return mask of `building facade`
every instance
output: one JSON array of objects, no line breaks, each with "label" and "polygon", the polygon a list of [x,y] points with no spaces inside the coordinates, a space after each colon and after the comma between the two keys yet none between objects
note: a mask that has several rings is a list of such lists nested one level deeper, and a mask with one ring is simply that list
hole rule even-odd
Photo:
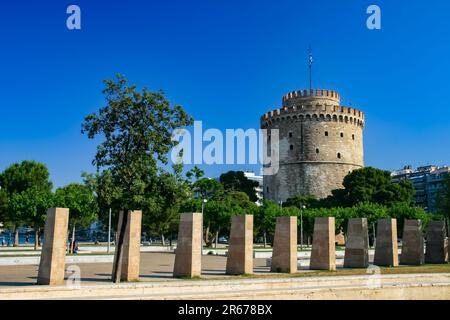
[{"label": "building facade", "polygon": [[272,129],[279,129],[279,171],[274,175],[264,175],[264,198],[276,201],[285,201],[291,197],[299,195],[312,195],[318,198],[324,198],[331,194],[332,190],[341,188],[344,177],[352,171],[364,167],[363,152],[363,132],[365,121],[363,112],[351,107],[340,106],[340,96],[337,92],[328,90],[305,90],[291,92],[283,97],[281,109],[276,109],[261,116],[261,129],[267,129],[268,135],[268,141],[264,151],[270,154],[271,138],[270,134]]},{"label": "building facade", "polygon": [[245,177],[250,180],[253,181],[257,182],[259,184],[256,188],[255,186],[255,192],[257,199],[256,204],[259,206],[261,206],[263,202],[263,196],[264,198],[263,191],[263,176],[259,175],[256,175],[254,172],[250,171],[245,171],[244,174]]},{"label": "building facade", "polygon": [[415,188],[416,193],[414,197],[414,203],[428,212],[436,212],[436,201],[438,193],[442,186],[446,174],[450,174],[450,167],[446,166],[440,167],[433,165],[424,166],[414,169],[409,165],[400,170],[394,171],[391,173],[392,181],[397,182],[403,180],[407,180],[411,181]]}]

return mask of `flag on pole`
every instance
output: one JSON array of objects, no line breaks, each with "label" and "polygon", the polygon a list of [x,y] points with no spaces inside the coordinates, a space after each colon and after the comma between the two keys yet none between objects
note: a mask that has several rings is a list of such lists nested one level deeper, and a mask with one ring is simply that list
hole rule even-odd
[{"label": "flag on pole", "polygon": [[309,48],[309,80],[310,90],[312,90],[312,69],[313,59],[311,45]]}]

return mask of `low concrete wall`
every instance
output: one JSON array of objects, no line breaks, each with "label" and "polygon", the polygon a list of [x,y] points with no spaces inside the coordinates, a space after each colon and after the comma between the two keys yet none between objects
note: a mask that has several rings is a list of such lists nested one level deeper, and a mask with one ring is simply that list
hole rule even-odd
[{"label": "low concrete wall", "polygon": [[406,275],[358,276],[308,277],[241,279],[191,281],[181,280],[174,280],[161,282],[108,284],[109,285],[82,285],[78,287],[62,286],[35,286],[0,289],[0,299],[127,299],[157,300],[166,299],[307,299],[403,299],[441,299],[446,300],[450,299],[450,274],[410,274]]}]

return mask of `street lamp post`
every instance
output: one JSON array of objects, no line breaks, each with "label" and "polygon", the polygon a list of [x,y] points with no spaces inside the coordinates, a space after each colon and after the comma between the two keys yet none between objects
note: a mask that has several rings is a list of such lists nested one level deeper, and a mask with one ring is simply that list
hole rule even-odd
[{"label": "street lamp post", "polygon": [[202,202],[201,215],[202,213],[201,222],[201,231],[200,248],[200,252],[202,256],[203,254],[203,237],[204,217],[203,219],[204,211],[204,204],[207,203],[207,199],[203,199]]},{"label": "street lamp post", "polygon": [[302,205],[300,211],[300,242],[301,252],[303,249],[303,210],[307,207],[303,205]]},{"label": "street lamp post", "polygon": [[111,220],[112,210],[110,207],[109,212],[108,229],[108,240],[107,249],[107,253],[110,253],[111,236]]}]

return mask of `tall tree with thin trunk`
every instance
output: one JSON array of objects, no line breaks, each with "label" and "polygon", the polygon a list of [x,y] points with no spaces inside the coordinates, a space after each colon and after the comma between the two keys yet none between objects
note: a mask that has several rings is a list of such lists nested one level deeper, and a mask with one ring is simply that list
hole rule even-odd
[{"label": "tall tree with thin trunk", "polygon": [[[98,146],[96,155],[93,163],[99,171],[106,170],[110,171],[113,185],[120,190],[119,205],[124,212],[139,209],[143,207],[149,186],[155,183],[159,163],[168,164],[167,153],[178,143],[171,138],[175,129],[192,124],[192,120],[180,105],[172,106],[166,99],[163,92],[152,92],[145,88],[140,92],[135,85],[129,85],[127,81],[121,74],[115,80],[105,80],[106,87],[103,91],[106,99],[106,105],[97,112],[86,117],[82,127],[82,132],[92,139],[99,137],[103,140]],[[124,233],[128,224],[127,215],[124,213],[124,218],[118,238],[116,257],[120,257],[114,262],[112,279],[115,283],[120,281],[121,254],[122,250]]]},{"label": "tall tree with thin trunk", "polygon": [[69,216],[69,223],[71,227],[71,240],[69,250],[70,253],[74,253],[74,248],[76,237],[76,227],[79,226],[86,227],[96,220],[98,211],[97,203],[93,193],[87,186],[77,183],[73,183],[62,188],[58,188],[55,193],[55,202],[58,207],[68,208],[70,213]]},{"label": "tall tree with thin trunk", "polygon": [[[6,193],[9,199],[12,199],[14,195],[16,196],[31,189],[35,191],[28,194],[29,195],[51,192],[52,184],[49,178],[49,173],[47,168],[44,164],[33,161],[22,161],[24,162],[12,164],[0,174],[0,186]],[[14,245],[17,246],[19,243],[19,234],[18,229],[22,224],[27,222],[28,217],[24,217],[22,211],[17,211],[13,206],[9,205],[4,219],[7,224],[15,229]]]},{"label": "tall tree with thin trunk", "polygon": [[21,193],[13,194],[10,201],[10,208],[15,212],[19,213],[25,223],[32,226],[34,230],[34,250],[37,250],[39,246],[39,240],[40,230],[44,227],[47,210],[53,206],[53,194],[48,190],[41,190],[35,187],[31,187]]}]

